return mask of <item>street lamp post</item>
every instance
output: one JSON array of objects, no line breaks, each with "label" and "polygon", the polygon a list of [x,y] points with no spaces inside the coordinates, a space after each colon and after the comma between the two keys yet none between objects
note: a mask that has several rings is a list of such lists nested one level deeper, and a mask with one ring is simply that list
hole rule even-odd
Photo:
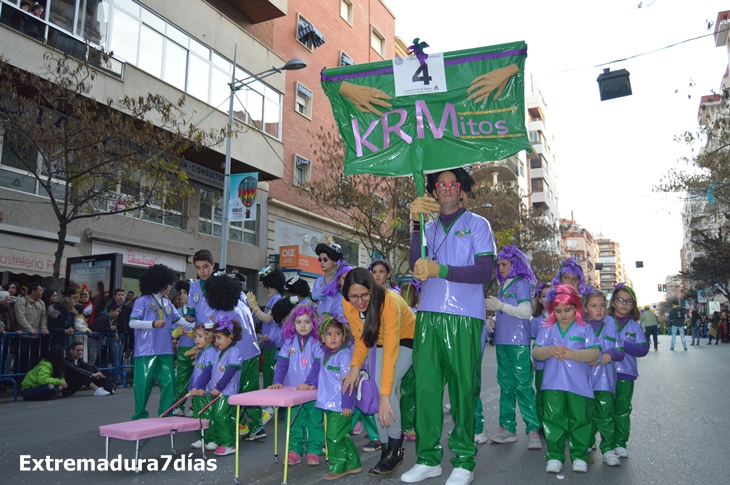
[{"label": "street lamp post", "polygon": [[230,97],[228,123],[228,130],[226,142],[226,150],[224,174],[224,185],[222,209],[221,222],[221,233],[219,269],[225,271],[226,266],[227,254],[228,225],[229,223],[228,213],[229,197],[229,187],[231,168],[231,159],[232,129],[234,106],[234,97],[235,93],[255,81],[259,81],[268,76],[279,73],[285,70],[297,70],[306,67],[306,63],[302,60],[297,58],[289,60],[281,68],[273,67],[257,74],[252,75],[244,79],[240,80],[235,80],[236,68],[237,44],[234,50],[234,58],[230,86]]}]

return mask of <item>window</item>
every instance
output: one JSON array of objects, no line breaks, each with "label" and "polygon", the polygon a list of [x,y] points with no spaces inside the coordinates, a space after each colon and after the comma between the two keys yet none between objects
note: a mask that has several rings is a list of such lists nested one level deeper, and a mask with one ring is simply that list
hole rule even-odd
[{"label": "window", "polygon": [[306,88],[298,83],[297,82],[296,99],[296,105],[295,107],[296,111],[306,117],[311,119],[312,111],[312,99],[313,95],[311,91]]},{"label": "window", "polygon": [[[221,233],[222,209],[222,194],[220,190],[205,186],[201,186],[200,191],[200,202],[199,225],[198,229],[199,233],[210,235],[216,237],[220,237]],[[234,241],[243,242],[249,244],[256,245],[256,221],[248,221],[244,222],[229,222],[229,240]]]},{"label": "window", "polygon": [[543,179],[531,179],[531,188],[533,192],[543,192]]},{"label": "window", "polygon": [[313,24],[300,15],[298,15],[297,31],[296,36],[298,41],[310,51],[324,44],[325,42],[325,37]]},{"label": "window", "polygon": [[151,201],[149,206],[141,210],[140,219],[182,229],[182,211],[183,207],[182,198],[174,197],[169,210],[161,210],[159,200],[156,202],[154,198]]},{"label": "window", "polygon": [[576,239],[567,239],[566,242],[566,246],[569,247],[578,247],[578,242],[580,242]]},{"label": "window", "polygon": [[384,198],[377,195],[373,194],[372,198],[371,207],[371,217],[377,219],[381,221],[385,221],[387,214],[387,202]]},{"label": "window", "polygon": [[385,39],[383,35],[379,33],[377,29],[373,26],[371,26],[371,46],[381,57],[385,58]]},{"label": "window", "polygon": [[339,66],[345,66],[354,65],[355,63],[350,56],[347,55],[344,51],[340,51]]},{"label": "window", "polygon": [[542,162],[540,157],[536,157],[534,158],[530,158],[530,168],[533,169],[537,169],[542,168]]},{"label": "window", "polygon": [[[48,197],[46,190],[38,183],[36,178],[28,169],[29,165],[36,167],[32,169],[37,172],[39,165],[43,163],[43,159],[39,158],[39,154],[20,139],[12,142],[8,141],[7,133],[4,129],[0,138],[0,187],[11,189],[41,196]],[[58,181],[51,183],[55,198],[63,199],[65,188],[65,173],[61,170],[63,166],[54,172],[53,180]],[[43,175],[47,174],[46,167],[41,165],[40,171]]]},{"label": "window", "polygon": [[352,25],[353,19],[353,5],[351,0],[340,0],[340,16],[347,22]]},{"label": "window", "polygon": [[310,182],[311,161],[295,154],[294,157],[294,184],[300,187],[306,188]]}]

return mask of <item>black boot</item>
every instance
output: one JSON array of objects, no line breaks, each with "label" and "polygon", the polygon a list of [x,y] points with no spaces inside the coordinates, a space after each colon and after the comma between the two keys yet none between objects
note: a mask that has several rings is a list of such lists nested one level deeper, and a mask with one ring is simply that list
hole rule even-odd
[{"label": "black boot", "polygon": [[383,447],[383,453],[381,459],[368,473],[369,476],[379,476],[389,474],[395,471],[403,463],[403,454],[404,450],[402,446],[403,441],[402,438],[397,440],[390,438],[387,444],[387,448]]}]

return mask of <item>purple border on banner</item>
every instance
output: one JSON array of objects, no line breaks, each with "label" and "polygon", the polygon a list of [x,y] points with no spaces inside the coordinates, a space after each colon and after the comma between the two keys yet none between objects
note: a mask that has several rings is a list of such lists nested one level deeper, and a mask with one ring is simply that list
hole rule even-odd
[{"label": "purple border on banner", "polygon": [[[462,57],[454,59],[448,59],[444,60],[444,65],[448,66],[493,59],[508,57],[519,55],[526,55],[528,49],[519,49],[487,54],[482,54]],[[321,81],[337,82],[348,79],[352,79],[393,73],[393,67],[388,67],[379,69],[335,76],[329,76],[325,74],[323,69],[321,73]]]}]

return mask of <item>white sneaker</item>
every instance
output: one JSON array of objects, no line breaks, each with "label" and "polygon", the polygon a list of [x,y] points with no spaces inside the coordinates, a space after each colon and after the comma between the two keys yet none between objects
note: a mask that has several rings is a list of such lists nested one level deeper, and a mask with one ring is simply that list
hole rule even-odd
[{"label": "white sneaker", "polygon": [[203,445],[202,440],[197,440],[191,444],[191,448],[194,449],[201,449]]},{"label": "white sneaker", "polygon": [[401,475],[400,480],[407,483],[416,483],[426,479],[440,476],[442,473],[442,469],[440,465],[435,466],[431,466],[419,464],[415,464],[411,470]]},{"label": "white sneaker", "polygon": [[193,410],[194,409],[190,408],[186,410],[185,409],[184,415],[185,417],[192,418],[194,414]]},{"label": "white sneaker", "polygon": [[541,440],[537,431],[533,431],[528,434],[528,450],[541,450],[542,448]]},{"label": "white sneaker", "polygon": [[579,459],[575,459],[577,460],[573,460],[572,467],[572,471],[575,473],[583,473],[587,472],[587,462],[584,461]]},{"label": "white sneaker", "polygon": [[445,485],[469,485],[473,480],[473,472],[466,470],[462,468],[454,468],[450,476],[445,483]]},{"label": "white sneaker", "polygon": [[177,408],[173,410],[172,415],[173,416],[179,416],[181,417],[185,415],[184,410],[183,408]]},{"label": "white sneaker", "polygon": [[561,472],[563,465],[559,460],[550,460],[547,462],[546,471],[548,473],[554,473],[556,474]]},{"label": "white sneaker", "polygon": [[516,442],[518,437],[513,433],[509,431],[504,428],[499,428],[498,433],[490,437],[490,440],[493,442],[502,444]]},{"label": "white sneaker", "polygon": [[206,442],[205,449],[208,450],[216,450],[219,446],[214,442],[208,442],[207,444]]},{"label": "white sneaker", "polygon": [[622,447],[616,447],[614,450],[616,454],[619,458],[628,458],[628,452],[626,448]]},{"label": "white sneaker", "polygon": [[474,439],[475,443],[480,444],[487,443],[489,439],[487,435],[486,436],[486,431],[481,432],[483,433],[475,434]]},{"label": "white sneaker", "polygon": [[450,414],[452,409],[451,404],[444,404],[443,406],[444,414]]},{"label": "white sneaker", "polygon": [[95,396],[107,396],[111,394],[111,393],[107,391],[103,388],[99,388],[92,394]]},{"label": "white sneaker", "polygon": [[609,466],[620,466],[620,460],[615,451],[611,450],[603,454],[603,462],[607,464]]}]

